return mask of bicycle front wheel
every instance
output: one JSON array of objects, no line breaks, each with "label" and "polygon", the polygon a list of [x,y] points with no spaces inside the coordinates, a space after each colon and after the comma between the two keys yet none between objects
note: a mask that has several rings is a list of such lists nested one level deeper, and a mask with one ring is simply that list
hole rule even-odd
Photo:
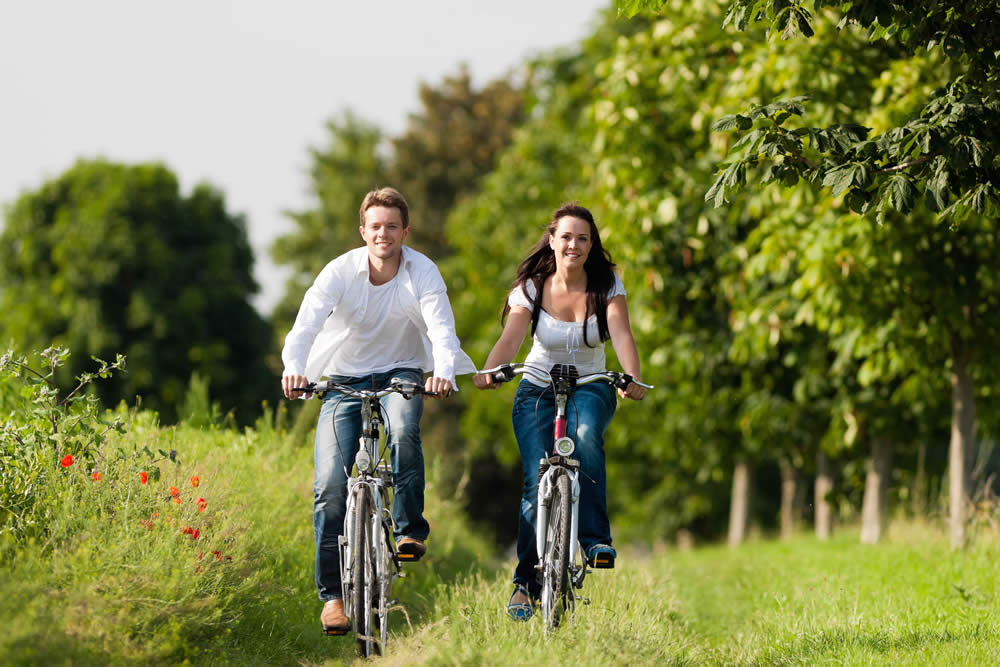
[{"label": "bicycle front wheel", "polygon": [[543,554],[541,603],[546,627],[552,629],[558,627],[564,613],[570,608],[569,573],[569,565],[571,517],[570,479],[564,470],[556,470],[545,535],[546,542]]},{"label": "bicycle front wheel", "polygon": [[354,505],[355,513],[352,540],[352,568],[354,583],[352,590],[352,624],[358,653],[362,657],[368,657],[379,651],[374,621],[375,611],[373,603],[378,582],[374,558],[373,537],[371,528],[373,505],[369,496],[369,488],[360,484],[356,491],[357,495]]}]

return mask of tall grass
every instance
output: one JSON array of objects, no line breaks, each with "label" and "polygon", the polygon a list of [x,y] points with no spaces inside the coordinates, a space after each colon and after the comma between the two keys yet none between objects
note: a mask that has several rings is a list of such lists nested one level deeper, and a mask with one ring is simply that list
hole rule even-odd
[{"label": "tall grass", "polygon": [[[266,420],[243,432],[185,426],[163,429],[149,412],[136,415],[125,435],[107,443],[108,448],[175,450],[177,462],[160,461],[161,478],[142,484],[130,460],[108,461],[98,482],[89,471],[74,465],[62,471],[58,483],[64,485],[45,540],[19,544],[8,538],[0,544],[0,561],[7,566],[0,580],[0,654],[5,662],[28,664],[133,662],[176,663],[294,664],[353,659],[353,646],[321,636],[318,618],[320,607],[313,582],[314,545],[311,520],[312,454],[310,443],[288,437]],[[469,534],[458,506],[435,497],[431,470],[426,514],[433,525],[428,562],[407,568],[413,574],[397,584],[395,592],[406,612],[394,612],[394,622],[421,624],[434,604],[428,592],[441,583],[491,567],[479,554],[489,554],[486,538]],[[169,487],[179,490],[176,503]]]}]

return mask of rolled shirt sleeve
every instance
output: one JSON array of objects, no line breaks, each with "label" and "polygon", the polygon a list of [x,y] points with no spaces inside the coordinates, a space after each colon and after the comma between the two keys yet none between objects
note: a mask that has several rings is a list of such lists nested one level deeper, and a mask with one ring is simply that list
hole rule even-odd
[{"label": "rolled shirt sleeve", "polygon": [[431,344],[434,367],[432,375],[448,379],[457,391],[456,374],[473,373],[476,369],[474,363],[461,348],[459,339],[455,331],[455,322],[444,281],[436,266],[432,265],[422,278],[418,292],[419,306],[423,320],[427,328],[427,336]]}]

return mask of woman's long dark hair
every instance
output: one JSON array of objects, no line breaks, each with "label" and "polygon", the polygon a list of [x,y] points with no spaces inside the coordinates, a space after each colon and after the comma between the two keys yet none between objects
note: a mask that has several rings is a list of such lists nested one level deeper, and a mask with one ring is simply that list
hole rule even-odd
[{"label": "woman's long dark hair", "polygon": [[[584,324],[584,343],[592,348],[587,339],[586,321],[592,313],[597,315],[598,331],[602,343],[610,337],[607,320],[607,295],[615,283],[614,264],[609,253],[603,246],[592,214],[588,209],[573,202],[563,205],[555,211],[541,238],[531,252],[519,265],[511,290],[522,289],[532,304],[532,321],[531,332],[534,336],[541,308],[542,294],[545,279],[556,271],[556,264],[554,253],[548,241],[555,233],[559,220],[564,217],[574,217],[584,220],[589,223],[592,246],[584,267],[587,278],[587,297]],[[535,299],[531,299],[524,287],[530,279],[535,288]],[[510,310],[509,304],[505,303],[500,322],[505,322]]]}]

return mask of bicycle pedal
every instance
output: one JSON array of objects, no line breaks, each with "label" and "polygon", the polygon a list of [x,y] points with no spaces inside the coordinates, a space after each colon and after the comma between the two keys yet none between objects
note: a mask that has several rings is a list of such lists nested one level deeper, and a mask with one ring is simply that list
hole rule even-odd
[{"label": "bicycle pedal", "polygon": [[344,629],[338,628],[322,628],[324,636],[342,636],[346,635],[349,629],[345,628]]},{"label": "bicycle pedal", "polygon": [[397,560],[411,562],[419,560],[419,556],[415,554],[411,553],[397,553],[396,556]]}]

